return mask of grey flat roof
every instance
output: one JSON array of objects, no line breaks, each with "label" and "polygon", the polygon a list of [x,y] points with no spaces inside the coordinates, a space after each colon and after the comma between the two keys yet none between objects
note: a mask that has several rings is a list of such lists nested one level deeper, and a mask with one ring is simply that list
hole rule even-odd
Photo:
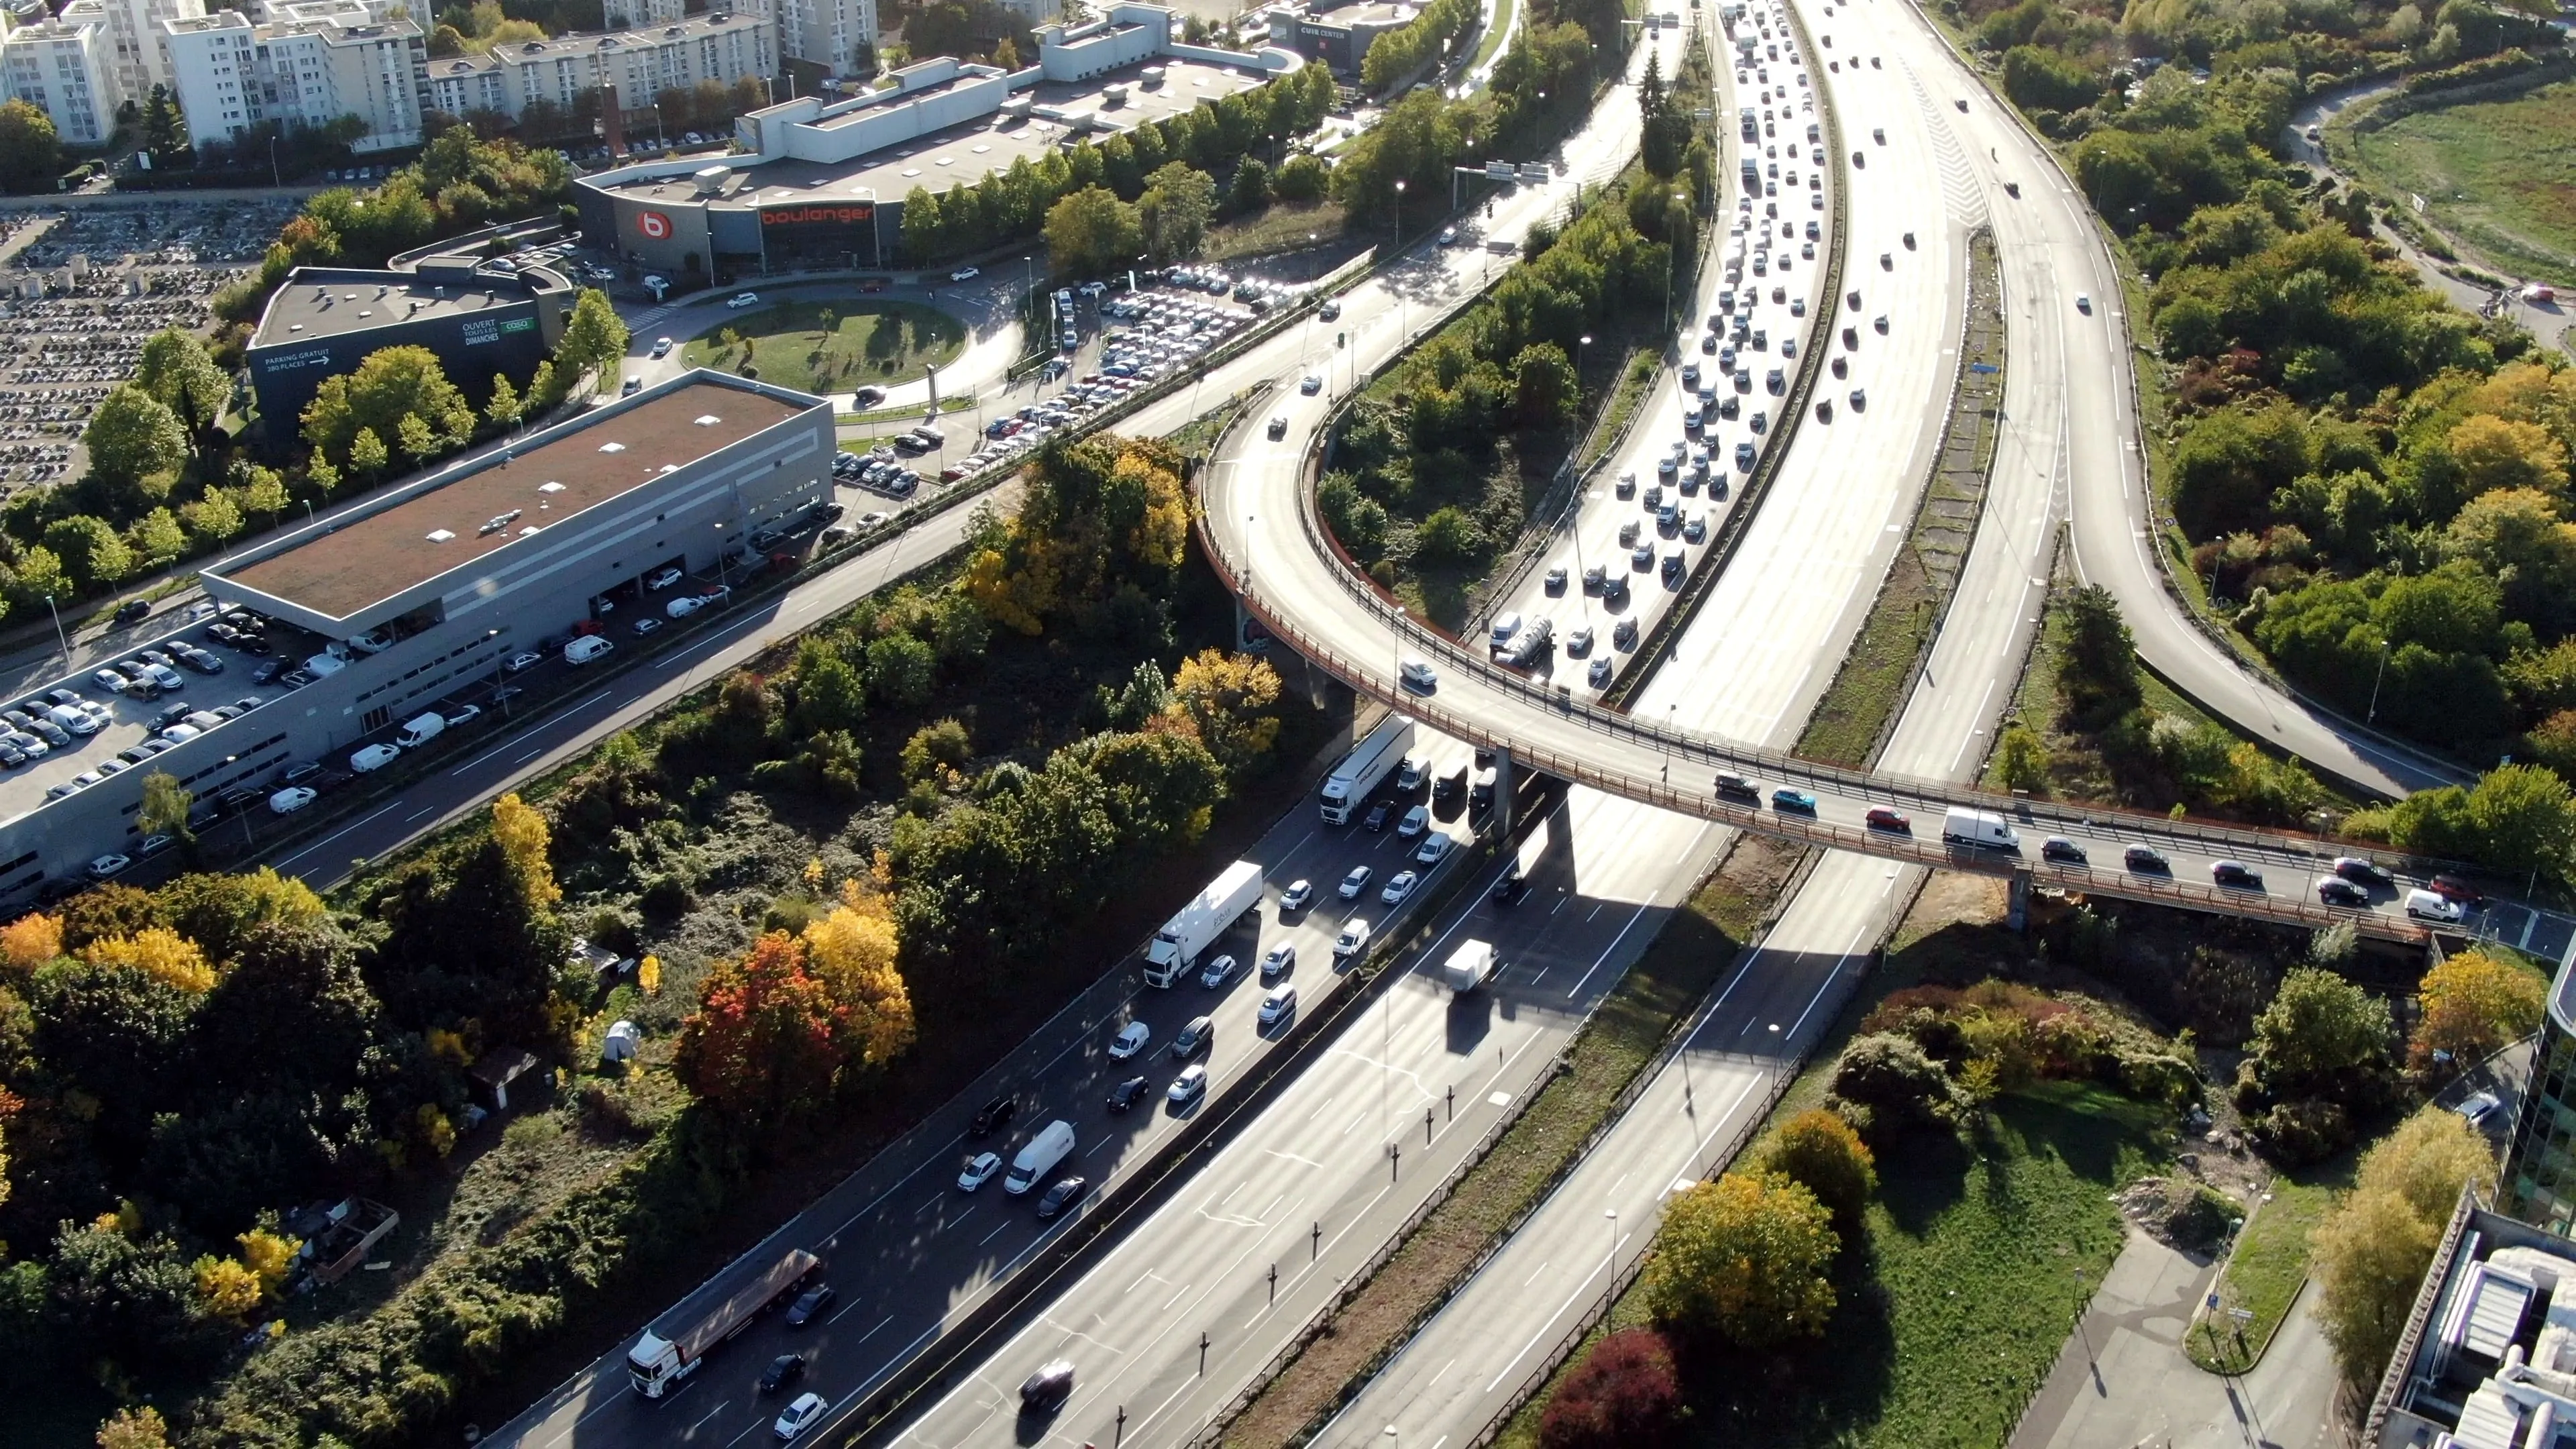
[{"label": "grey flat roof", "polygon": [[[212,572],[244,587],[339,620],[517,542],[532,530],[570,517],[826,403],[793,401],[698,370],[623,405],[611,405],[549,431],[530,444],[477,459],[452,479],[237,568],[220,564]],[[488,532],[485,524],[517,509],[520,517]]]},{"label": "grey flat roof", "polygon": [[[713,210],[743,210],[801,200],[851,199],[870,194],[883,201],[901,201],[915,185],[937,194],[1008,169],[1018,159],[1038,160],[1080,134],[1104,135],[1040,117],[1019,118],[997,113],[835,164],[783,159],[738,169],[722,194],[704,199]],[[1270,77],[1194,60],[1161,57],[1075,83],[1042,82],[1012,99],[1034,99],[1036,106],[1077,116],[1097,115],[1114,131],[1125,131],[1258,86]],[[700,201],[693,178],[684,174],[614,188],[612,194],[684,205]],[[1105,106],[1107,85],[1129,85],[1128,101],[1117,107]],[[1163,83],[1148,89],[1139,82],[1148,64],[1165,68]]]},{"label": "grey flat roof", "polygon": [[309,280],[282,285],[271,301],[252,343],[263,346],[340,335],[438,315],[480,312],[530,301],[531,294],[520,286],[498,291],[491,287],[346,281],[320,282]]}]

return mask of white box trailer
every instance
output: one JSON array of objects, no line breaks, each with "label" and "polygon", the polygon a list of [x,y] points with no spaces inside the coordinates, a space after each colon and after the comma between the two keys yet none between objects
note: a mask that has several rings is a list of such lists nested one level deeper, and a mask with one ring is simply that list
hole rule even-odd
[{"label": "white box trailer", "polygon": [[1257,863],[1237,860],[1162,927],[1146,950],[1146,983],[1159,988],[1169,988],[1180,974],[1194,967],[1201,952],[1244,915],[1258,908],[1264,889],[1263,871]]},{"label": "white box trailer", "polygon": [[1490,979],[1499,966],[1494,946],[1488,941],[1470,940],[1461,944],[1447,959],[1443,967],[1444,979],[1453,992],[1462,993],[1474,990]]},{"label": "white box trailer", "polygon": [[1407,715],[1390,714],[1338,765],[1320,789],[1321,813],[1326,824],[1348,824],[1355,810],[1401,762],[1410,749],[1415,734],[1415,721]]},{"label": "white box trailer", "polygon": [[1944,843],[1984,849],[2015,850],[2019,848],[2018,835],[1999,814],[1960,807],[1950,807],[1945,812],[1942,833]]}]

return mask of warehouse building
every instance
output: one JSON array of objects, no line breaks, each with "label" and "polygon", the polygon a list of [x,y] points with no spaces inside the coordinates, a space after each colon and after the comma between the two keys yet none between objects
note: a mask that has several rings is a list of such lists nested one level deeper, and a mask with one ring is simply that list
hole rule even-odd
[{"label": "warehouse building", "polygon": [[800,96],[737,119],[736,155],[712,165],[701,159],[639,164],[575,179],[575,197],[586,238],[611,238],[622,257],[647,270],[696,286],[709,278],[819,269],[861,269],[891,266],[900,247],[902,201],[916,186],[939,194],[1094,137],[1105,137],[1257,86],[1304,63],[1293,51],[1272,47],[1248,54],[1181,42],[1175,12],[1156,5],[1116,4],[1101,21],[1038,29],[1038,63],[1015,73],[942,56],[904,68],[883,88],[840,97]]},{"label": "warehouse building", "polygon": [[677,598],[686,586],[648,594],[640,581],[669,567],[712,585],[738,576],[750,538],[797,521],[829,496],[835,430],[829,400],[699,369],[479,456],[390,487],[361,507],[220,562],[201,575],[209,596],[268,619],[271,647],[302,662],[314,681],[286,692],[253,686],[243,670],[187,682],[191,697],[264,699],[133,766],[96,780],[99,764],[157,737],[151,720],[168,705],[104,697],[86,675],[49,683],[104,701],[112,718],[100,730],[0,778],[0,900],[21,898],[44,882],[77,880],[93,858],[140,848],[136,816],[146,772],[175,775],[205,808],[231,791],[256,812],[290,760],[345,767],[350,753],[427,710],[489,696],[505,661],[626,606],[631,619],[646,599]]},{"label": "warehouse building", "polygon": [[273,295],[244,353],[268,443],[278,446],[297,435],[303,410],[327,377],[353,371],[368,354],[393,345],[421,345],[436,354],[447,375],[478,408],[490,397],[494,377],[505,373],[522,385],[559,342],[575,289],[563,275],[541,265],[503,270],[484,259],[479,240],[449,245],[380,269],[296,267]]}]

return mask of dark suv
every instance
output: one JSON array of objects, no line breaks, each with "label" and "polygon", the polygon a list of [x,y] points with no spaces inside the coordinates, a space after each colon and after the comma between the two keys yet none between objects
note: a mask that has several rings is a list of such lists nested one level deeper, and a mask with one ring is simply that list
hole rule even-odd
[{"label": "dark suv", "polygon": [[1004,1095],[989,1102],[976,1113],[968,1128],[968,1136],[978,1138],[988,1136],[1005,1127],[1014,1119],[1017,1104],[1012,1096]]}]

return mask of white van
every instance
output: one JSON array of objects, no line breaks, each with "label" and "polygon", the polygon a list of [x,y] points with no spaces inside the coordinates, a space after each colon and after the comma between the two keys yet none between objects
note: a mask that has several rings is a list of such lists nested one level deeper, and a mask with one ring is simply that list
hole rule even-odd
[{"label": "white van", "polygon": [[1028,1142],[1014,1158],[1003,1184],[1005,1192],[1012,1195],[1024,1195],[1070,1155],[1075,1145],[1075,1131],[1068,1122],[1058,1119],[1051,1122]]},{"label": "white van", "polygon": [[1438,682],[1437,672],[1427,661],[1419,658],[1407,658],[1402,663],[1400,669],[1401,680],[1404,686],[1417,692],[1428,693],[1436,690]]},{"label": "white van", "polygon": [[2418,888],[2410,890],[2405,897],[2404,907],[2406,915],[2414,919],[2444,923],[2454,923],[2463,919],[2464,911],[2460,904],[2430,890]]},{"label": "white van", "polygon": [[360,773],[372,772],[389,764],[398,757],[401,751],[399,746],[385,743],[368,745],[350,756],[350,766],[353,771]]},{"label": "white van", "polygon": [[568,665],[579,666],[600,658],[613,650],[613,642],[599,636],[591,635],[574,638],[563,647],[563,658]]},{"label": "white van", "polygon": [[442,733],[447,724],[446,718],[435,712],[429,712],[407,722],[396,738],[396,744],[405,749],[417,749]]}]

